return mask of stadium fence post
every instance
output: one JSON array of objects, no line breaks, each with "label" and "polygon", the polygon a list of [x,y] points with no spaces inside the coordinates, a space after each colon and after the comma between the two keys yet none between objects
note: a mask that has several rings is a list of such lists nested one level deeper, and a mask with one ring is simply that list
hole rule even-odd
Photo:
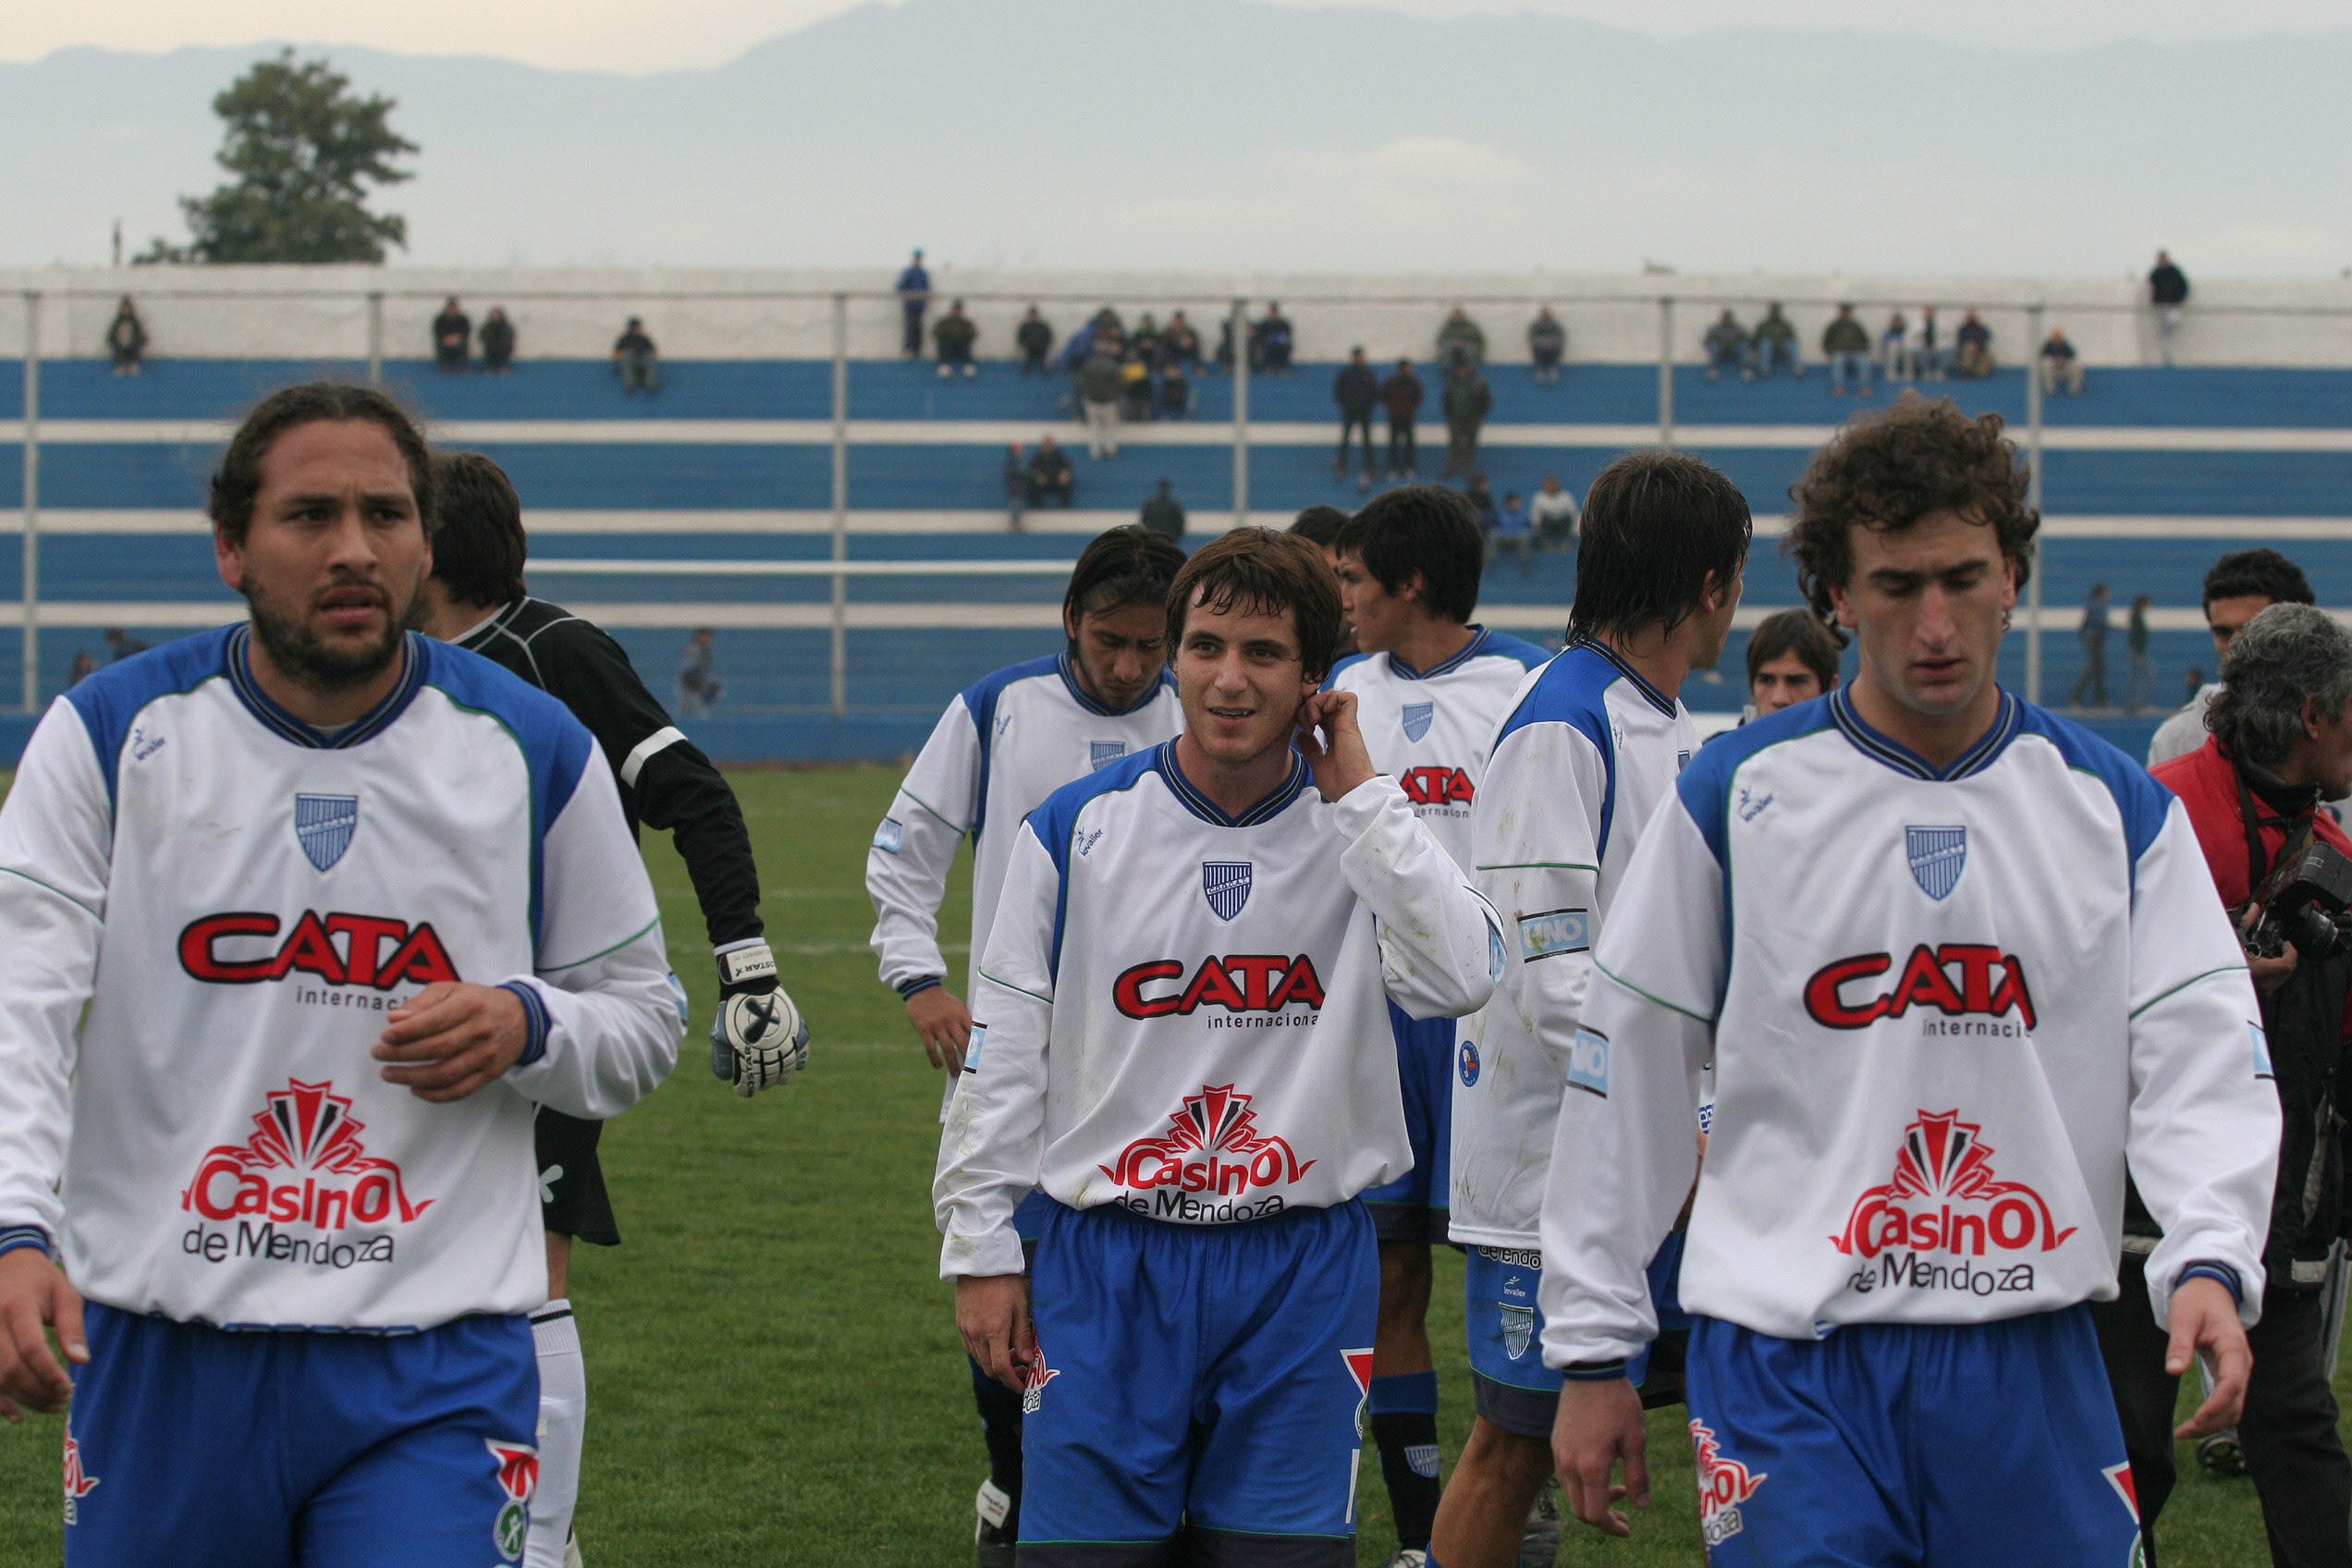
[{"label": "stadium fence post", "polygon": [[39,410],[42,293],[29,290],[24,295],[23,401],[23,439],[21,496],[22,599],[22,709],[28,717],[37,714],[39,692],[38,545],[39,532]]},{"label": "stadium fence post", "polygon": [[380,290],[370,290],[366,296],[366,343],[368,385],[380,388],[384,380],[384,293]]},{"label": "stadium fence post", "polygon": [[[849,429],[848,295],[836,292],[833,302],[831,499],[832,503],[831,558],[837,565],[846,561],[848,529]],[[829,704],[832,716],[841,718],[846,713],[846,636],[847,573],[838,570],[830,575]]]},{"label": "stadium fence post", "polygon": [[1670,294],[1659,297],[1660,349],[1658,409],[1659,447],[1672,449],[1674,441],[1673,344],[1673,299]]},{"label": "stadium fence post", "polygon": [[1248,523],[1248,417],[1249,350],[1244,299],[1237,297],[1232,302],[1231,315],[1233,352],[1232,365],[1233,478],[1234,527],[1241,527]]},{"label": "stadium fence post", "polygon": [[[2038,514],[2042,507],[2044,407],[2039,352],[2042,339],[2044,305],[2037,303],[2028,306],[2026,351],[2023,355],[2027,386],[2028,504]],[[2042,698],[2042,620],[2044,572],[2039,570],[2032,572],[2027,587],[2028,611],[2026,654],[2027,700],[2039,705]]]}]

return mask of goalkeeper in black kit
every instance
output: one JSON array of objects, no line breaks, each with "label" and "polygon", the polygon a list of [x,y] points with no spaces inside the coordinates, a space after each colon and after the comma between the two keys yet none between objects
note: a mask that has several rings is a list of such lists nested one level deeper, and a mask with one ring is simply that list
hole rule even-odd
[{"label": "goalkeeper in black kit", "polygon": [[[459,452],[435,456],[433,573],[418,598],[420,629],[493,660],[562,701],[594,735],[615,776],[629,825],[670,831],[693,885],[717,957],[722,1002],[711,1031],[714,1071],[744,1096],[789,1081],[807,1063],[809,1030],[779,982],[760,917],[758,875],[740,808],[726,780],[646,689],[619,645],[597,626],[527,593],[522,574],[528,550],[518,496],[503,470],[485,455]],[[584,1367],[567,1286],[571,1240],[615,1246],[619,1239],[595,1151],[602,1125],[540,1109],[536,1130],[551,1299],[533,1318],[541,1378],[540,1475],[522,1568],[559,1568],[581,1562],[570,1529],[578,1489],[586,1400]]]}]

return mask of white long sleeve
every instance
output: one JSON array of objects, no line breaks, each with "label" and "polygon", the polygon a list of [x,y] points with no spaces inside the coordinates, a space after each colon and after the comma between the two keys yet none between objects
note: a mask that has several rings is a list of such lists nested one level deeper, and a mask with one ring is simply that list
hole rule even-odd
[{"label": "white long sleeve", "polygon": [[869,943],[879,959],[882,982],[902,991],[921,980],[947,980],[949,971],[940,947],[939,918],[956,851],[976,818],[982,749],[972,719],[961,696],[951,701],[907,775],[869,849],[864,882],[877,919]]},{"label": "white long sleeve", "polygon": [[1348,843],[1340,862],[1349,885],[1375,915],[1387,994],[1407,1015],[1418,1019],[1462,1016],[1483,1007],[1492,994],[1503,957],[1500,918],[1416,816],[1395,780],[1378,775],[1333,804],[1333,822]]}]

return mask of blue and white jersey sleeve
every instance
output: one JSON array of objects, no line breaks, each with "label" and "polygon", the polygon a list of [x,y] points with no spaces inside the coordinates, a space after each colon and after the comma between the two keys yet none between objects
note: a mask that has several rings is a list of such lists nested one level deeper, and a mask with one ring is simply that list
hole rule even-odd
[{"label": "blue and white jersey sleeve", "polygon": [[869,943],[880,961],[880,978],[903,995],[944,980],[949,972],[939,944],[938,917],[957,849],[976,818],[982,758],[980,737],[962,695],[950,702],[901,785],[869,849],[865,885],[877,919]]},{"label": "blue and white jersey sleeve", "polygon": [[1475,1011],[1490,998],[1502,966],[1504,942],[1499,916],[1415,814],[1401,788],[1387,777],[1375,777],[1333,803],[1333,822],[1347,843],[1340,862],[1348,884],[1375,916],[1385,987],[1391,1002],[1412,1018],[1458,1017]]},{"label": "blue and white jersey sleeve", "polygon": [[56,1189],[65,1163],[79,1023],[93,985],[110,877],[111,811],[106,781],[81,717],[60,698],[32,733],[0,815],[0,1243],[37,1231],[45,1245],[57,1235],[60,1204]]},{"label": "blue and white jersey sleeve", "polygon": [[2126,1126],[2126,1161],[2142,1197],[2164,1233],[2145,1268],[2151,1305],[2160,1324],[2168,1319],[2170,1294],[2184,1267],[2217,1262],[2236,1272],[2242,1284],[2241,1311],[2249,1325],[2259,1315],[2263,1281],[2260,1256],[2270,1219],[2279,1144],[2279,1114],[2259,1008],[2246,964],[2184,809],[2176,801],[2137,864],[2131,919],[2130,1109]]},{"label": "blue and white jersey sleeve", "polygon": [[948,1109],[934,1191],[936,1218],[943,1233],[942,1278],[1017,1274],[1026,1268],[1012,1213],[1040,1179],[1047,1084],[1048,1040],[1052,1031],[1058,918],[1062,898],[1062,874],[1030,821],[1019,827],[988,949],[977,969],[972,1001],[974,1023],[961,1080]]},{"label": "blue and white jersey sleeve", "polygon": [[608,1120],[655,1090],[674,1067],[685,1023],[671,977],[658,911],[636,843],[627,828],[614,781],[582,730],[557,765],[572,775],[568,795],[544,832],[538,951],[533,976],[513,976],[530,1011],[533,1039],[524,1061],[507,1075],[518,1090],[557,1111],[590,1120]]},{"label": "blue and white jersey sleeve", "polygon": [[1726,962],[1723,883],[1721,867],[1682,799],[1669,802],[1643,834],[1598,949],[1571,1056],[1541,1206],[1543,1354],[1552,1366],[1604,1366],[1635,1354],[1655,1337],[1657,1326],[1645,1270],[1690,1192],[1697,1169],[1697,1123],[1703,1068],[1709,1060]]}]

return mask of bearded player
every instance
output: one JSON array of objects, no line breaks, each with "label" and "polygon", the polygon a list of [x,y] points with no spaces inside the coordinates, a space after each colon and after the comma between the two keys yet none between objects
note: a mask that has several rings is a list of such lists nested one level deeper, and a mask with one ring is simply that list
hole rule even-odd
[{"label": "bearded player", "polygon": [[528,1314],[547,1299],[531,1125],[538,1105],[601,1120],[648,1094],[674,1065],[681,1024],[653,893],[591,736],[559,704],[478,657],[403,631],[431,561],[432,468],[414,424],[374,391],[313,384],[266,398],[229,440],[209,503],[221,577],[249,601],[250,620],[121,661],[76,685],[39,724],[0,817],[0,1415],[71,1404],[66,1448],[67,1564],[286,1568],[296,1562],[419,1568],[520,1556],[536,1471],[537,1378]]}]

